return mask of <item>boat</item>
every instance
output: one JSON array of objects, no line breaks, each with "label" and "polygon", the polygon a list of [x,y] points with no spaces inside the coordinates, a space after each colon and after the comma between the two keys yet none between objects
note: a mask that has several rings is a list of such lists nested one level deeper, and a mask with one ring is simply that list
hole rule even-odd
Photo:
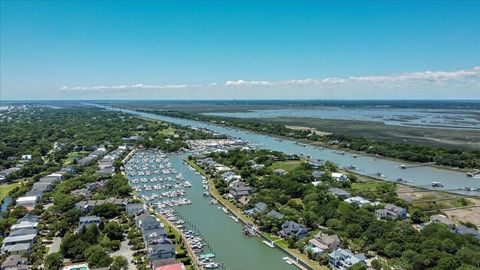
[{"label": "boat", "polygon": [[227,214],[229,213],[227,208],[225,207],[220,208],[223,209],[221,210]]},{"label": "boat", "polygon": [[262,242],[268,246],[272,248],[276,247],[275,246],[273,243],[273,241],[272,241],[263,240]]},{"label": "boat", "polygon": [[433,181],[431,184],[432,187],[444,187],[444,184],[441,182]]},{"label": "boat", "polygon": [[239,222],[239,218],[232,215],[232,216],[229,217],[233,218],[231,219],[238,223]]}]

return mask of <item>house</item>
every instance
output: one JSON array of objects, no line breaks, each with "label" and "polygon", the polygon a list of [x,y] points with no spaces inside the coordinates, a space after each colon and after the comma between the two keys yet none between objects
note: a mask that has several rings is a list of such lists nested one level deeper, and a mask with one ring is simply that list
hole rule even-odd
[{"label": "house", "polygon": [[333,195],[338,198],[341,199],[346,199],[351,197],[351,194],[348,192],[338,188],[330,188],[328,191]]},{"label": "house", "polygon": [[353,197],[345,199],[344,201],[350,204],[354,204],[360,206],[372,205],[372,201],[371,203],[369,200],[356,196],[358,197]]},{"label": "house", "polygon": [[254,207],[250,209],[244,211],[248,215],[252,215],[256,213],[260,213],[266,211],[268,207],[264,202],[257,202]]},{"label": "house", "polygon": [[8,236],[2,240],[3,241],[1,249],[1,253],[4,254],[8,253],[9,254],[16,254],[27,253],[31,248],[37,236],[36,234],[26,234],[28,235],[24,235]]},{"label": "house", "polygon": [[430,217],[430,221],[433,223],[439,223],[447,225],[449,227],[453,228],[455,225],[454,221],[450,219],[443,215],[437,214],[439,215],[433,215]]},{"label": "house", "polygon": [[243,182],[239,181],[233,185],[229,187],[229,194],[233,196],[234,198],[238,200],[240,197],[245,196],[251,195],[253,193],[253,189],[250,187],[245,185]]},{"label": "house", "polygon": [[335,250],[339,247],[340,243],[340,240],[337,235],[330,235],[320,232],[319,233],[309,240],[305,247],[306,249],[311,251],[315,257],[319,257],[321,255],[327,250]]},{"label": "house", "polygon": [[147,250],[148,255],[151,261],[165,259],[171,258],[175,258],[175,245],[168,239],[164,238],[150,245],[148,245]]},{"label": "house", "polygon": [[128,203],[126,206],[126,211],[127,215],[131,216],[135,216],[143,212],[144,211],[144,207],[143,203]]},{"label": "house", "polygon": [[243,196],[239,198],[238,201],[242,206],[244,206],[248,204],[251,198],[251,196]]},{"label": "house", "polygon": [[355,254],[351,252],[351,251],[347,249],[343,249],[339,248],[329,254],[329,265],[334,269],[342,270],[347,269],[348,269],[355,264],[359,263],[364,264],[366,264],[366,259],[364,254]]},{"label": "house", "polygon": [[75,231],[75,233],[76,233],[80,232],[82,228],[93,224],[97,226],[101,223],[101,221],[100,217],[96,216],[83,216],[85,217],[80,217],[80,219],[77,227]]},{"label": "house", "polygon": [[159,266],[154,269],[156,270],[186,270],[186,268],[184,264],[180,262],[176,262],[171,264]]},{"label": "house", "polygon": [[282,176],[286,174],[288,172],[285,170],[280,168],[276,168],[278,169],[273,170],[273,174],[277,176]]},{"label": "house", "polygon": [[331,175],[332,179],[336,181],[345,182],[349,180],[348,175],[347,175],[343,173],[332,172]]},{"label": "house", "polygon": [[325,172],[323,171],[316,170],[312,171],[312,176],[315,178],[319,178],[323,176],[324,174],[325,176]]},{"label": "house", "polygon": [[280,213],[275,210],[271,210],[271,211],[267,213],[267,216],[275,219],[282,220],[284,217],[284,215]]},{"label": "house", "polygon": [[386,204],[383,209],[379,209],[375,210],[375,212],[377,219],[403,219],[407,218],[408,214],[406,209],[392,204]]},{"label": "house", "polygon": [[0,270],[27,270],[28,259],[25,257],[18,255],[9,255],[1,265]]},{"label": "house", "polygon": [[33,215],[27,214],[22,218],[18,220],[17,219],[17,223],[11,226],[11,231],[13,231],[23,229],[37,229],[39,224],[38,217]]},{"label": "house", "polygon": [[21,197],[17,198],[16,202],[17,206],[22,206],[26,208],[27,208],[28,211],[33,210],[38,199],[38,197],[36,196],[23,196],[25,197]]},{"label": "house", "polygon": [[241,179],[243,178],[239,175],[237,175],[230,171],[223,173],[221,176],[224,181],[228,183],[235,181],[243,180]]},{"label": "house", "polygon": [[454,227],[453,231],[454,233],[462,235],[472,235],[478,240],[480,240],[480,233],[479,231],[474,229],[474,228],[467,227],[463,225],[458,224]]},{"label": "house", "polygon": [[32,159],[32,155],[22,155],[21,158],[21,160],[28,161]]},{"label": "house", "polygon": [[279,233],[279,234],[284,237],[291,237],[296,240],[302,239],[308,235],[308,229],[302,225],[297,223],[293,221],[286,221],[282,224],[282,228]]}]

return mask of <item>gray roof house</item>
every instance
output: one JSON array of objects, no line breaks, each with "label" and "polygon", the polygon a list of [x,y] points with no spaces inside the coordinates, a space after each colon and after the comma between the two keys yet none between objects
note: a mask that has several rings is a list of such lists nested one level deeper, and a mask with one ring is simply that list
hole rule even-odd
[{"label": "gray roof house", "polygon": [[18,255],[9,255],[1,265],[0,269],[3,270],[27,270],[28,259],[25,257]]},{"label": "gray roof house", "polygon": [[167,239],[163,239],[162,241],[151,245],[147,247],[148,254],[152,262],[153,261],[163,259],[174,258],[175,256],[175,247],[171,242],[171,241]]},{"label": "gray roof house", "polygon": [[469,235],[473,235],[476,239],[480,240],[480,233],[479,231],[474,229],[475,228],[470,228],[463,225],[457,224],[453,230],[453,232],[461,235],[465,235],[465,234]]},{"label": "gray roof house", "polygon": [[135,216],[143,212],[144,211],[144,207],[143,203],[129,203],[126,205],[126,209],[127,215],[131,216]]},{"label": "gray roof house", "polygon": [[286,170],[279,168],[274,170],[273,169],[273,174],[277,176],[282,176],[286,174],[287,172]]},{"label": "gray roof house", "polygon": [[78,233],[83,227],[94,224],[94,225],[98,226],[101,222],[101,221],[100,217],[96,216],[83,216],[85,217],[80,217],[80,219],[77,227],[75,231],[75,233]]},{"label": "gray roof house", "polygon": [[346,199],[351,197],[351,195],[350,193],[339,188],[330,188],[328,191],[333,195],[340,199]]},{"label": "gray roof house", "polygon": [[281,220],[284,218],[284,215],[280,213],[275,210],[272,210],[266,214],[268,215],[266,216]]},{"label": "gray roof house", "polygon": [[408,214],[406,209],[392,204],[386,204],[383,209],[379,209],[375,210],[375,214],[378,219],[403,219],[407,218]]},{"label": "gray roof house", "polygon": [[238,200],[239,198],[243,196],[247,196],[253,193],[253,189],[251,187],[247,186],[246,186],[241,182],[236,182],[238,183],[234,185],[229,187],[229,192],[234,198]]},{"label": "gray roof house", "polygon": [[301,239],[307,236],[308,234],[308,229],[304,226],[293,221],[286,221],[282,224],[282,228],[279,233],[279,234],[284,237],[291,237],[296,240]]},{"label": "gray roof house", "polygon": [[8,253],[11,254],[15,254],[24,253],[28,252],[31,248],[37,236],[37,234],[29,234],[25,235],[9,236],[5,238],[4,237],[1,249],[1,253],[4,254]]},{"label": "gray roof house", "polygon": [[351,252],[351,251],[347,249],[343,249],[339,248],[329,254],[329,265],[333,268],[331,269],[336,269],[341,270],[348,269],[355,264],[359,263],[364,264],[366,263],[366,259],[364,255],[365,254],[355,254]]}]

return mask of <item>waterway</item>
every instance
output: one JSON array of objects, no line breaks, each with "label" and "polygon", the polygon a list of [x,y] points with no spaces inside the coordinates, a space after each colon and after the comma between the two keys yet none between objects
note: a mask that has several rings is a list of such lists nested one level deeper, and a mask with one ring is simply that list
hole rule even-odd
[{"label": "waterway", "polygon": [[[173,154],[169,156],[169,160],[178,173],[182,174],[186,180],[192,184],[191,188],[186,189],[186,197],[193,203],[189,205],[177,206],[170,207],[176,210],[180,218],[186,221],[187,227],[198,231],[211,249],[205,251],[212,252],[217,256],[213,260],[224,265],[222,269],[241,270],[247,269],[256,270],[267,269],[290,270],[297,268],[284,262],[282,258],[286,256],[282,251],[268,247],[257,237],[253,238],[244,236],[242,232],[242,225],[236,222],[215,205],[210,204],[210,198],[202,196],[204,191],[201,176],[192,171],[183,161],[189,154],[187,153]],[[144,194],[150,196],[154,191],[140,191],[140,195]],[[133,178],[130,174],[128,179],[132,180]],[[143,176],[149,178],[155,175]]]},{"label": "waterway", "polygon": [[457,193],[474,196],[480,196],[480,192],[476,191],[462,191],[457,189],[464,187],[480,188],[480,179],[468,177],[465,173],[456,171],[427,166],[415,167],[405,169],[401,169],[401,164],[408,164],[381,158],[377,158],[370,156],[361,156],[355,157],[350,154],[341,154],[334,150],[325,148],[323,149],[310,145],[302,146],[291,140],[279,140],[271,136],[253,133],[194,120],[171,117],[123,109],[119,109],[107,106],[99,105],[94,105],[96,106],[112,110],[127,112],[147,118],[169,122],[181,125],[208,129],[217,132],[249,141],[253,143],[260,144],[262,148],[284,152],[290,154],[301,154],[312,158],[332,161],[342,167],[347,167],[354,166],[357,173],[370,176],[376,176],[380,173],[385,181],[396,181],[400,178],[410,182],[411,185],[428,188],[430,188],[433,181],[443,182],[444,188],[435,188],[435,190],[446,190]]}]

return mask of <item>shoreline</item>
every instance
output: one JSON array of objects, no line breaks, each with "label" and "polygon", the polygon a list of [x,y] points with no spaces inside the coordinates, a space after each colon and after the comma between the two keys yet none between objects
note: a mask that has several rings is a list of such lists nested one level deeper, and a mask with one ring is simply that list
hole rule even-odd
[{"label": "shoreline", "polygon": [[[225,203],[226,200],[220,195],[214,185],[213,180],[205,172],[205,171],[192,161],[187,159],[183,160],[191,166],[203,176],[208,179],[209,189],[210,195],[216,199],[218,203],[227,208],[229,213],[233,215],[241,221],[243,225],[254,222],[250,218],[241,212],[242,210],[231,203],[232,202]],[[274,247],[279,249],[287,255],[291,256],[290,261],[298,268],[304,270],[320,270],[329,269],[325,267],[327,266],[320,265],[317,261],[317,265],[312,265],[304,260],[305,259],[299,257],[291,251],[279,245],[274,241],[267,236],[263,231],[257,230],[256,232],[261,239],[266,240],[273,243]],[[250,222],[247,221],[250,220]]]}]

